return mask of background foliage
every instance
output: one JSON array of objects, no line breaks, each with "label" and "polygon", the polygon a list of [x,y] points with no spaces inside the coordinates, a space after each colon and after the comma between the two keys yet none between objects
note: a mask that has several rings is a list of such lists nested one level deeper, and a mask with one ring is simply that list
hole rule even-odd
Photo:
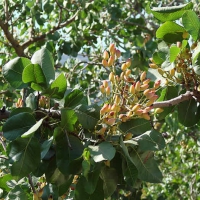
[{"label": "background foliage", "polygon": [[[139,199],[199,199],[200,190],[198,161],[200,151],[199,128],[200,42],[199,1],[140,1],[96,0],[92,1],[76,0],[63,0],[27,1],[21,0],[9,1],[5,0],[0,3],[0,56],[1,68],[0,87],[1,91],[0,112],[1,125],[0,166],[1,171],[0,182],[0,198],[5,199]],[[147,84],[149,88],[154,88],[157,83],[155,94],[156,98],[153,102],[154,107],[140,115],[134,111],[126,120],[122,117],[126,114],[126,107],[131,108],[136,102],[123,101],[120,105],[124,108],[116,112],[116,119],[107,118],[107,110],[102,115],[102,107],[107,103],[111,104],[116,100],[113,91],[124,91],[124,87],[142,85],[148,78],[152,80]],[[130,77],[134,82],[122,81],[111,83],[110,72],[122,78],[128,69],[123,68],[123,64],[130,65],[131,73]],[[126,99],[128,94],[133,99],[139,98],[144,99],[143,91],[135,92],[131,88],[129,92],[121,93],[120,98]],[[115,56],[111,67],[107,67],[102,61],[105,57],[105,49],[110,57]],[[156,114],[156,108],[163,102],[180,96],[181,93],[185,97],[171,101]],[[110,96],[108,91],[101,93],[99,89],[102,85],[109,88],[104,81],[110,79],[109,86],[113,86]],[[114,44],[121,53],[120,59],[112,49],[110,44]],[[147,108],[148,99],[142,104],[142,109]],[[141,78],[143,70],[147,72],[147,77]]]}]

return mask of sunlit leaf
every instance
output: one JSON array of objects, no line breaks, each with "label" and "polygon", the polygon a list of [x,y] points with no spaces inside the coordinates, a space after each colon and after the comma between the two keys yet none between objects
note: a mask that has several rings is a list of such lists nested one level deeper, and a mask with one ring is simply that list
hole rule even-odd
[{"label": "sunlit leaf", "polygon": [[182,18],[182,22],[184,26],[184,27],[192,37],[194,41],[196,41],[200,35],[200,22],[198,17],[195,12],[190,10],[191,11],[187,11],[183,14]]},{"label": "sunlit leaf", "polygon": [[181,18],[185,11],[190,10],[193,8],[193,3],[191,2],[187,4],[183,4],[178,6],[160,7],[156,7],[151,9],[152,14],[158,19],[163,22],[168,21],[173,21],[178,19]]},{"label": "sunlit leaf", "polygon": [[31,64],[31,61],[29,59],[25,58],[23,58],[17,57],[8,62],[7,64],[2,67],[2,71],[3,75],[8,82],[9,82],[11,86],[17,89],[18,88],[22,88],[26,86],[27,85],[23,83],[22,78],[22,73],[24,69],[27,65]]},{"label": "sunlit leaf", "polygon": [[90,145],[89,148],[90,153],[95,162],[100,162],[104,160],[112,160],[115,155],[116,150],[115,149],[109,142],[103,142],[98,145],[94,146]]},{"label": "sunlit leaf", "polygon": [[15,139],[23,134],[31,128],[36,122],[35,118],[29,113],[21,113],[17,114],[8,119],[4,125],[3,126],[4,137],[9,140],[15,140]]}]

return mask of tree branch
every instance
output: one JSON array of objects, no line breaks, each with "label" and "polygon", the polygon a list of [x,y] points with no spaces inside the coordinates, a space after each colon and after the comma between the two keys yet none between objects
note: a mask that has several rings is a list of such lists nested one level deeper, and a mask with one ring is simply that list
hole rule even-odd
[{"label": "tree branch", "polygon": [[73,22],[80,11],[79,9],[72,17],[72,18],[67,21],[63,22],[64,23],[59,23],[58,25],[54,27],[48,32],[37,37],[32,38],[25,42],[20,46],[24,49],[25,49],[30,45],[41,40],[45,39],[48,34],[51,34],[60,29],[68,25]]},{"label": "tree branch", "polygon": [[28,180],[30,185],[33,192],[34,193],[36,193],[35,187],[34,187],[31,175],[29,173],[28,178]]},{"label": "tree branch", "polygon": [[8,0],[5,0],[4,4],[5,2],[4,9],[5,14],[6,24],[9,20],[9,16],[8,7]]},{"label": "tree branch", "polygon": [[15,50],[15,52],[16,52],[18,56],[25,56],[24,51],[24,50],[17,40],[14,37],[10,32],[9,30],[9,26],[8,23],[4,23],[1,19],[0,21],[0,27],[2,28],[5,35],[5,36]]},{"label": "tree branch", "polygon": [[190,99],[194,98],[194,93],[190,91],[188,91],[184,94],[182,94],[177,97],[174,98],[166,101],[156,102],[152,105],[154,109],[155,108],[168,107],[176,105],[184,101],[190,100]]}]

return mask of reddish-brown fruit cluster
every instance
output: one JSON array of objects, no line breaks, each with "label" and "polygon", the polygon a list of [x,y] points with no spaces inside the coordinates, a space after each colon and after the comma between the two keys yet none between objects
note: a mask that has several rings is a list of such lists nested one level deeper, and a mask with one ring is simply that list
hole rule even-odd
[{"label": "reddish-brown fruit cluster", "polygon": [[[146,78],[146,72],[142,72],[138,80],[134,79],[130,69],[131,63],[131,59],[126,60],[121,66],[122,71],[120,75],[116,75],[115,62],[113,62],[110,68],[109,80],[102,81],[102,85],[100,86],[100,90],[103,95],[107,97],[106,103],[101,107],[100,114],[101,118],[99,122],[103,127],[99,130],[95,132],[102,135],[106,132],[109,134],[114,134],[117,129],[117,126],[121,123],[131,119],[138,118],[143,118],[147,120],[150,120],[151,113],[153,108],[151,105],[157,100],[158,96],[155,91],[159,88],[161,82],[159,81],[155,82],[152,88],[149,84],[151,80]],[[114,55],[115,59],[119,58],[120,54],[115,48],[114,44],[110,44],[109,51],[104,51],[103,56],[104,60],[109,59]],[[116,56],[117,52],[118,52],[119,56]]]}]

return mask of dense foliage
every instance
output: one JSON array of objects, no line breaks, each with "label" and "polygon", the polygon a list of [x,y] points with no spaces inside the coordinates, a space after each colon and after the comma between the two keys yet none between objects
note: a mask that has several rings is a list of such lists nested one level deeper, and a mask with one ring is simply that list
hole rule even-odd
[{"label": "dense foliage", "polygon": [[[198,5],[191,2],[179,5],[174,2],[163,1],[159,2],[135,1],[102,0],[98,1],[66,1],[62,0],[28,1],[19,0],[13,1],[5,1],[0,3],[1,14],[0,26],[2,30],[0,37],[2,73],[0,81],[2,99],[0,103],[1,134],[0,139],[1,143],[0,166],[1,170],[0,183],[0,198],[7,199],[97,199],[197,199],[200,192],[198,160],[200,149],[199,131],[200,109],[200,25],[198,13]],[[67,61],[62,62],[67,57]]]}]

